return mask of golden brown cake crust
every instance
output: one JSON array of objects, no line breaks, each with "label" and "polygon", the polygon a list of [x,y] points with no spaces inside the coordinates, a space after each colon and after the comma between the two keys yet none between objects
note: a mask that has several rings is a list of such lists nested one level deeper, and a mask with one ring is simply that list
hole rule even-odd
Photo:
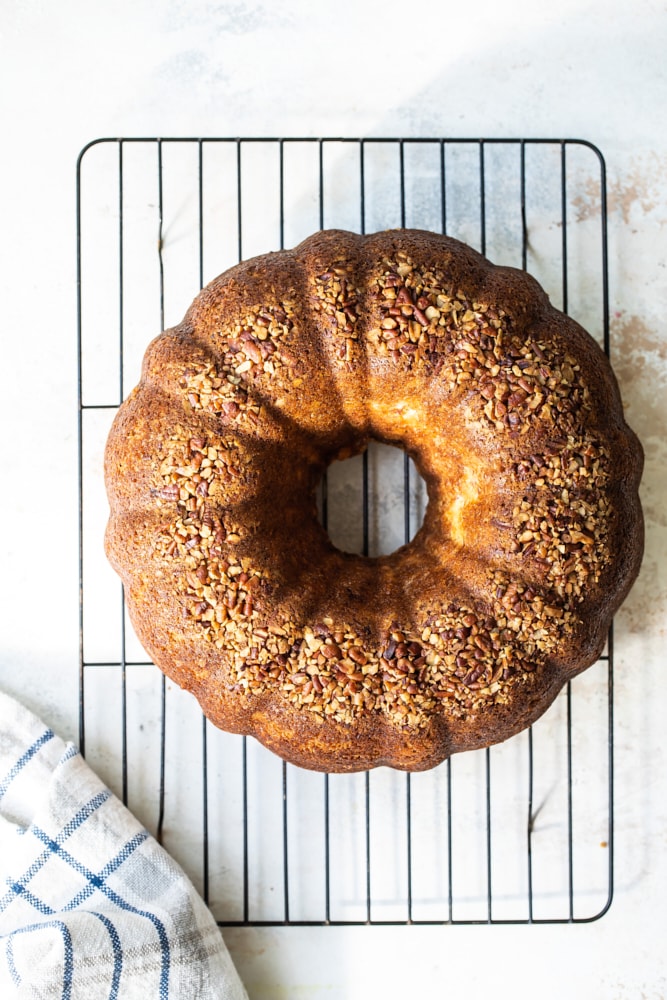
[{"label": "golden brown cake crust", "polygon": [[[637,489],[644,461],[640,443],[625,423],[615,377],[603,352],[579,325],[553,308],[537,283],[522,271],[496,266],[456,240],[421,231],[398,230],[363,236],[341,231],[320,231],[295,248],[246,261],[214,280],[196,299],[180,325],[157,336],[146,352],[140,384],[121,406],[109,436],[104,467],[111,514],[106,536],[107,555],[125,584],[128,607],[138,636],[160,669],[195,695],[211,721],[227,731],[251,734],[286,760],[316,770],[353,771],[385,764],[410,771],[432,767],[454,752],[488,746],[521,731],[545,711],[565,682],[600,656],[612,617],[638,573],[643,547],[643,524]],[[329,462],[361,451],[372,438],[398,445],[411,454],[428,486],[429,502],[424,523],[412,542],[386,557],[372,559],[336,550],[316,518],[315,487]]]}]

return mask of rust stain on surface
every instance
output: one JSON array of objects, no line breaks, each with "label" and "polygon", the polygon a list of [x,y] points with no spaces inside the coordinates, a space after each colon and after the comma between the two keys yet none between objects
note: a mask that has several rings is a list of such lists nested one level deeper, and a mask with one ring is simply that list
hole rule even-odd
[{"label": "rust stain on surface", "polygon": [[[646,215],[658,207],[661,201],[657,193],[659,187],[664,186],[667,176],[667,162],[653,153],[650,157],[634,164],[629,170],[614,178],[608,183],[607,210],[609,215],[619,215],[625,224],[630,224],[632,213],[636,206]],[[600,180],[591,178],[582,184],[580,193],[571,199],[576,211],[576,221],[583,221],[599,215],[601,210]]]},{"label": "rust stain on surface", "polygon": [[642,317],[618,311],[612,316],[611,329],[613,366],[618,379],[628,422],[639,437],[645,450],[645,466],[641,489],[646,531],[645,555],[640,575],[619,615],[628,631],[634,633],[657,631],[659,635],[667,633],[667,482],[667,337],[653,329]]},{"label": "rust stain on surface", "polygon": [[664,438],[667,425],[667,397],[656,391],[656,379],[663,377],[667,380],[667,338],[653,330],[642,317],[617,311],[611,319],[612,363],[619,382],[624,405],[628,414],[629,421],[640,438],[644,441],[653,436]]}]

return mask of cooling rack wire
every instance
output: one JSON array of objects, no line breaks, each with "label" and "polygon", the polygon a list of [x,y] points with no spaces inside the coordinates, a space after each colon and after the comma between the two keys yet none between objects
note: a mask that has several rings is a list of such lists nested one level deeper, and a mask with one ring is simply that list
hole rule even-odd
[{"label": "cooling rack wire", "polygon": [[[547,288],[553,303],[579,320],[609,353],[605,166],[601,153],[588,142],[573,139],[109,138],[87,144],[77,162],[77,216],[80,496],[80,744],[88,760],[184,867],[222,925],[584,922],[599,918],[611,904],[613,889],[613,645],[611,635],[600,661],[566,687],[547,714],[529,730],[500,746],[456,757],[428,773],[404,775],[385,768],[357,775],[320,775],[286,765],[249,738],[224,735],[206,722],[192,698],[169,683],[148,660],[127,619],[120,585],[104,559],[102,541],[107,511],[102,484],[102,448],[116,408],[136,381],[146,344],[160,330],[179,321],[198,288],[238,260],[294,244],[321,227],[367,232],[393,227],[429,228],[462,239],[495,261],[527,269]],[[407,455],[374,443],[364,455],[330,469],[319,494],[321,516],[335,543],[371,556],[392,550],[414,535],[426,505],[423,484]]]}]

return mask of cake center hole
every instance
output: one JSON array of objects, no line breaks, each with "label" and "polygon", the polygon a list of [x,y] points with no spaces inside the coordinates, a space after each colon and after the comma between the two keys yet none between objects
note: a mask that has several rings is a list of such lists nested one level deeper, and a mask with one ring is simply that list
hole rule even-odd
[{"label": "cake center hole", "polygon": [[412,460],[399,448],[377,442],[371,441],[365,453],[343,461],[336,461],[328,468],[319,485],[317,495],[319,518],[334,545],[342,551],[375,557],[390,554],[412,539],[422,525],[428,500],[426,485]]}]

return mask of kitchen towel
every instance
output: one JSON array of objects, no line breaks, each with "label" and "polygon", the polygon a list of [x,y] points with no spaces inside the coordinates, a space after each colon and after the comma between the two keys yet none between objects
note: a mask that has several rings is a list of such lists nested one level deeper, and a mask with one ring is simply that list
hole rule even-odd
[{"label": "kitchen towel", "polygon": [[248,1000],[212,914],[181,869],[89,768],[74,745],[60,739],[25,707],[0,692],[0,998],[58,998],[64,1000],[153,1000]]}]

